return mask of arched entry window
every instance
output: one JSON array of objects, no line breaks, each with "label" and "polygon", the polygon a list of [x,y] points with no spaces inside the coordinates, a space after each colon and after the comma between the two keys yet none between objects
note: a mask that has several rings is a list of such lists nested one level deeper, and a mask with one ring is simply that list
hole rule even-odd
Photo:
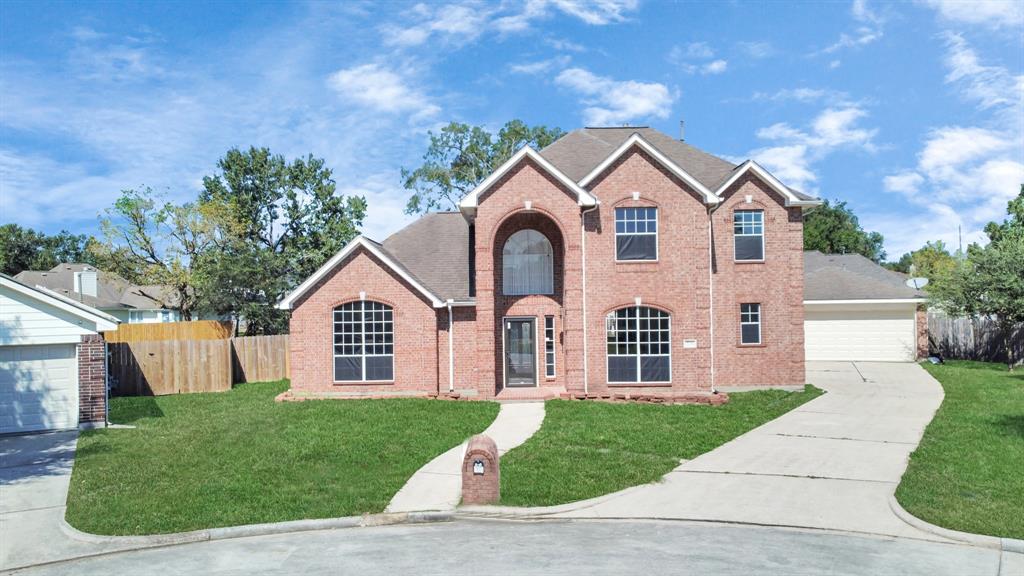
[{"label": "arched entry window", "polygon": [[634,383],[667,382],[671,381],[671,337],[670,314],[654,308],[643,306],[621,308],[607,315],[606,324],[608,383]]},{"label": "arched entry window", "polygon": [[344,304],[334,309],[334,381],[339,382],[368,381],[390,381],[394,379],[393,308],[383,303],[368,301],[357,301]]},{"label": "arched entry window", "polygon": [[503,294],[508,295],[553,294],[553,252],[551,244],[545,235],[534,229],[525,229],[515,232],[506,240],[502,253],[502,262]]}]

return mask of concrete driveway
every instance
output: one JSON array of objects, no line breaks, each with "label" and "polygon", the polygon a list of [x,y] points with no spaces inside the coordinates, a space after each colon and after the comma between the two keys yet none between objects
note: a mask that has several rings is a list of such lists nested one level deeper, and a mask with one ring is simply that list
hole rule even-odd
[{"label": "concrete driveway", "polygon": [[0,570],[62,560],[127,548],[122,542],[96,543],[72,539],[61,528],[70,481],[78,432],[67,431],[15,436],[0,436]]},{"label": "concrete driveway", "polygon": [[943,398],[942,386],[921,367],[910,363],[808,363],[807,380],[828,393],[706,454],[680,465],[660,483],[629,489],[614,495],[566,507],[553,516],[572,518],[647,518],[711,520],[827,529],[936,540],[942,539],[907,525],[892,513],[888,503],[907,465],[909,454],[914,450]]}]

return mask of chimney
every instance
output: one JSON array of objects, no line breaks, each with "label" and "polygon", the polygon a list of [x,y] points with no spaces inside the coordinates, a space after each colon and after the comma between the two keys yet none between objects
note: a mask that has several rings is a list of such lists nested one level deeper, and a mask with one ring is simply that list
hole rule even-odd
[{"label": "chimney", "polygon": [[94,269],[86,268],[81,271],[74,274],[74,291],[79,294],[93,297],[97,297],[97,273]]},{"label": "chimney", "polygon": [[680,119],[679,124],[679,140],[681,141],[685,141],[685,121]]}]

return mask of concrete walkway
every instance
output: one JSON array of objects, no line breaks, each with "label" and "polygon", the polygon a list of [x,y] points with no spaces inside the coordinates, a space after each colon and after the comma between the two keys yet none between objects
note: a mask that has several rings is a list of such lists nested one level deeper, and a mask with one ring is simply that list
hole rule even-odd
[{"label": "concrete walkway", "polygon": [[911,454],[943,398],[942,386],[917,364],[848,363],[808,363],[808,381],[829,393],[714,450],[679,466],[658,483],[636,487],[608,496],[549,509],[535,508],[525,512],[555,518],[646,518],[708,520],[827,529],[934,540],[944,539],[912,527],[898,518],[889,507],[889,498],[895,491]]},{"label": "concrete walkway", "polygon": [[[444,511],[453,510],[461,501],[461,469],[466,447],[465,442],[437,457],[417,471],[392,499],[385,512]],[[498,416],[483,433],[494,440],[501,455],[523,443],[539,429],[544,419],[544,402],[519,402],[515,403],[502,403]]]}]

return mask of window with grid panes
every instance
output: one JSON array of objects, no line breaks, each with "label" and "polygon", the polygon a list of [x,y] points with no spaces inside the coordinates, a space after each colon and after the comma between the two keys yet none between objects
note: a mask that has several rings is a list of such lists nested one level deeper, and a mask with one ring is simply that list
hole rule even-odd
[{"label": "window with grid panes", "polygon": [[334,380],[339,382],[362,381],[391,381],[394,377],[393,311],[391,307],[382,303],[371,301],[358,301],[344,304],[334,309]]},{"label": "window with grid panes", "polygon": [[671,337],[670,314],[652,307],[640,306],[623,308],[608,315],[606,328],[608,372],[608,383],[638,383],[669,382],[671,378]]}]

